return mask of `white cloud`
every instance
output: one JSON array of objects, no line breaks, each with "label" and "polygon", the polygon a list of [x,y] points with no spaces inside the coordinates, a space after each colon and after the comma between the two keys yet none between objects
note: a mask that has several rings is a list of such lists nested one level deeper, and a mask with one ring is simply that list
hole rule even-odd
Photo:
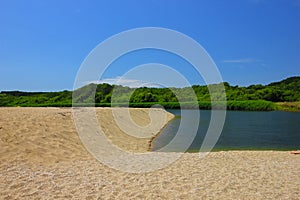
[{"label": "white cloud", "polygon": [[113,85],[120,85],[129,87],[133,88],[144,87],[154,87],[159,88],[157,87],[162,87],[161,85],[145,81],[141,80],[132,79],[128,79],[121,77],[117,77],[113,78],[109,78],[96,81],[91,81],[87,84],[92,83],[100,84],[103,83],[107,83]]}]

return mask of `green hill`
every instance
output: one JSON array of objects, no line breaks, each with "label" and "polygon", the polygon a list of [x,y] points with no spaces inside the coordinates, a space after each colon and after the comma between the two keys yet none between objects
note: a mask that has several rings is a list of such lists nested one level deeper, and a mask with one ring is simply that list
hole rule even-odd
[{"label": "green hill", "polygon": [[[181,106],[187,108],[195,108],[199,106],[202,109],[211,109],[211,104],[210,102],[213,98],[213,104],[217,107],[221,107],[224,105],[225,93],[220,93],[217,89],[221,84],[216,84],[205,86],[195,85],[191,87],[181,88],[149,88],[145,87],[139,88],[132,88],[115,85],[105,84],[90,84],[78,89],[74,91],[44,92],[1,91],[0,95],[0,106],[50,106],[61,107],[65,106],[70,107],[73,101],[74,105],[81,106],[125,106],[129,100],[129,106],[136,107],[150,107],[156,104],[160,104],[168,108],[180,108],[179,102],[183,102]],[[226,94],[227,104],[227,108],[231,110],[274,110],[278,109],[289,110],[298,110],[298,107],[293,106],[293,103],[285,104],[275,102],[300,102],[300,77],[291,77],[281,81],[271,83],[267,85],[251,85],[247,87],[233,86],[226,82],[224,83]],[[191,94],[196,94],[196,98]],[[287,109],[291,107],[294,109]],[[210,89],[211,95],[208,89]],[[284,105],[289,105],[288,107]]]}]

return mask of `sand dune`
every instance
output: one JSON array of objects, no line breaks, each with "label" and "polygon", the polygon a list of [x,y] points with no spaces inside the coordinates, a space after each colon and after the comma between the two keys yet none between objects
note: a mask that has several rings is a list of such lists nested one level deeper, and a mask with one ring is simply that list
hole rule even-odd
[{"label": "sand dune", "polygon": [[[148,199],[300,199],[299,185],[300,181],[300,156],[292,155],[287,152],[259,151],[239,151],[211,153],[203,159],[200,159],[198,154],[185,153],[181,158],[171,165],[163,169],[148,173],[126,173],[112,169],[102,164],[90,155],[82,144],[76,131],[70,108],[0,108],[0,199]],[[149,147],[149,142],[163,124],[149,128],[148,138],[135,138],[122,132],[114,122],[111,113],[111,109],[97,109],[97,116],[105,133],[110,140],[119,147],[128,151],[141,152],[147,151]],[[133,120],[142,127],[150,123],[147,109],[131,109]],[[166,123],[173,115],[168,114]],[[157,112],[157,116],[164,113]],[[145,137],[147,133],[143,133]]]}]

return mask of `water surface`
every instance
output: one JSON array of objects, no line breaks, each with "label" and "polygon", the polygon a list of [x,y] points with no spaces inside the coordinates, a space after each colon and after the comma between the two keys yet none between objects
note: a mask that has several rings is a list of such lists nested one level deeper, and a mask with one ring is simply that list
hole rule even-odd
[{"label": "water surface", "polygon": [[[276,111],[268,112],[261,112],[231,111],[227,111],[224,127],[219,139],[214,148],[214,150],[250,150],[254,149],[261,150],[285,150],[300,149],[300,113]],[[184,116],[189,119],[183,120],[179,133],[178,132],[181,119],[179,116],[169,123],[169,124],[153,142],[153,151],[160,151],[163,146],[163,151],[185,151],[186,141],[196,136],[194,140],[187,150],[190,151],[199,151],[210,122],[211,111],[207,110],[200,110],[200,122],[195,120],[197,117],[197,112],[194,110],[184,110],[189,114]],[[197,133],[192,133],[191,128],[195,123],[199,123],[199,127]],[[167,110],[177,116],[181,115],[181,110]],[[174,138],[177,132],[179,138],[179,139],[174,142],[170,146],[169,142]],[[168,144],[167,148],[164,146]]]}]

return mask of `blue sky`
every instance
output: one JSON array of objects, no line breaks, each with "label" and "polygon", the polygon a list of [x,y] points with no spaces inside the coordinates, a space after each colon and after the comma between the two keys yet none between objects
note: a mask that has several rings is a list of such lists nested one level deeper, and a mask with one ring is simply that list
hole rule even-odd
[{"label": "blue sky", "polygon": [[[224,80],[233,85],[248,85],[260,83],[265,84],[292,76],[300,75],[300,0],[180,0],[110,0],[88,1],[55,0],[49,1],[32,1],[2,0],[0,4],[0,91],[7,90],[40,91],[57,91],[67,89],[72,90],[77,71],[84,59],[95,46],[109,37],[125,30],[143,27],[162,27],[172,29],[183,33],[194,39],[205,48],[217,65]],[[102,78],[114,79],[137,65],[154,62],[170,65],[182,71],[191,84],[204,84],[201,78],[195,74],[191,66],[175,56],[162,52],[149,50],[133,53],[117,60]],[[138,76],[140,81],[146,77]]]}]

